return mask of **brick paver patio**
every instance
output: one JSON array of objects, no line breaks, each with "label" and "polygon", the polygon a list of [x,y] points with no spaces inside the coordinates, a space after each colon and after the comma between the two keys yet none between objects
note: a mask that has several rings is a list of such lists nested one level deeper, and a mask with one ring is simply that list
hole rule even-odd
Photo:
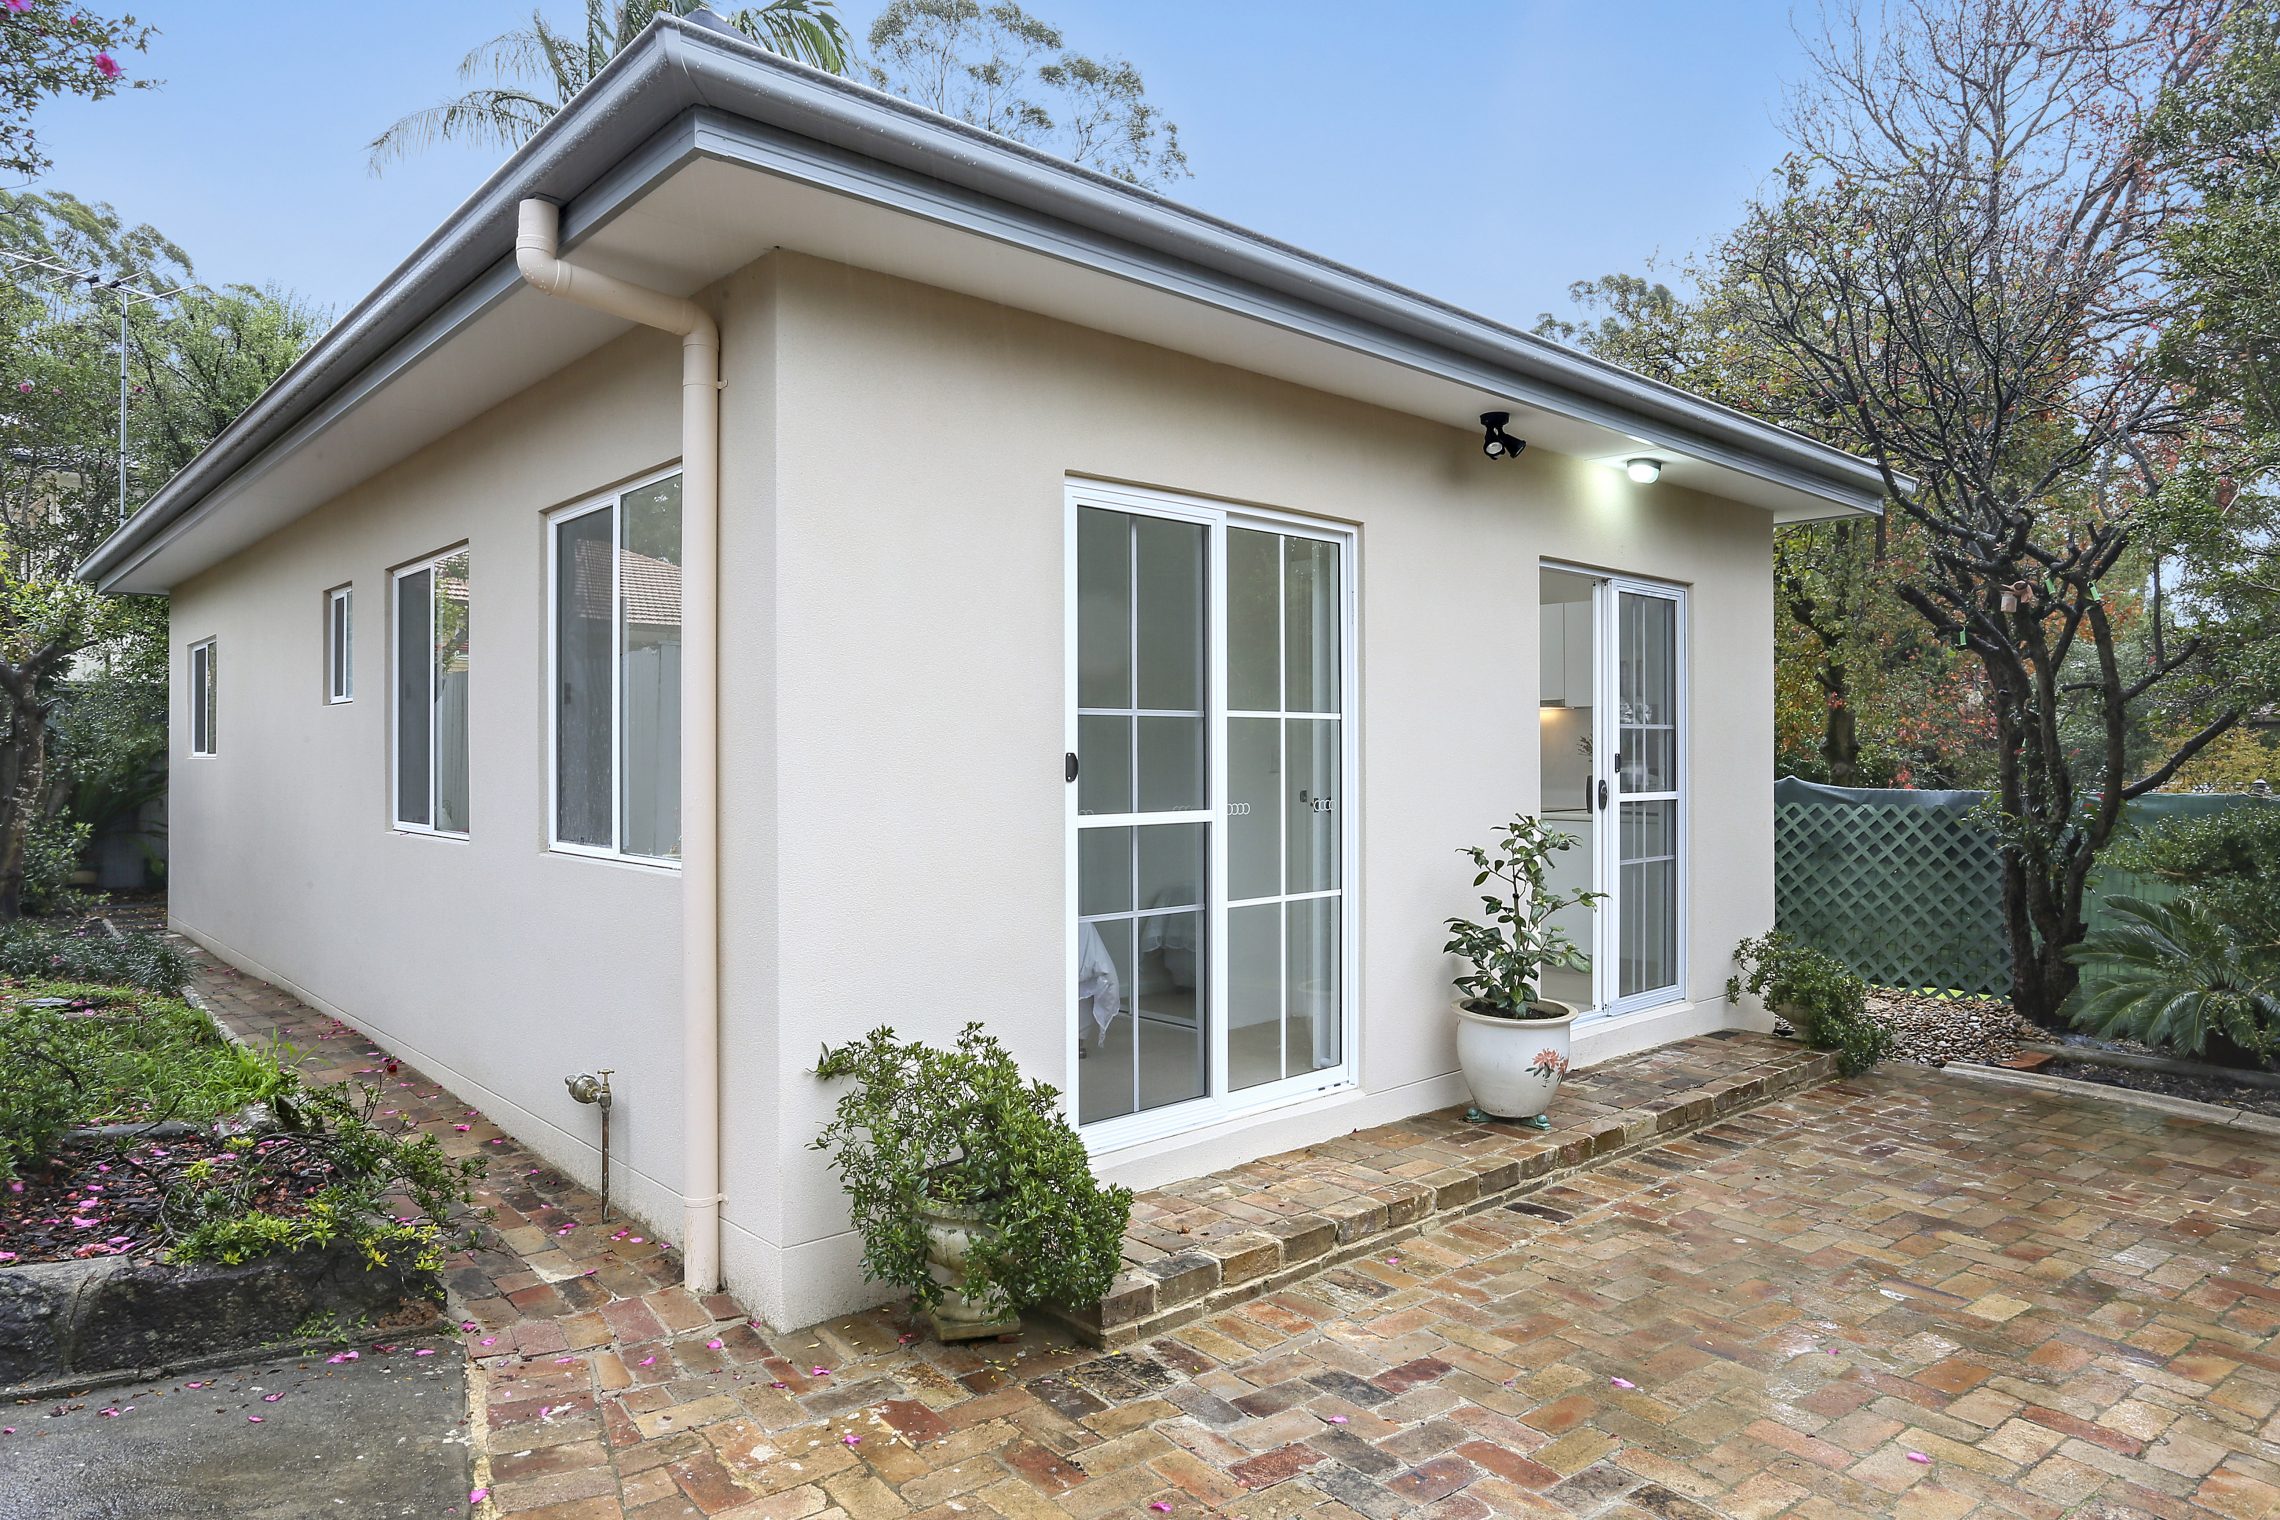
[{"label": "brick paver patio", "polygon": [[[593,1224],[596,1203],[409,1068],[387,1077],[402,1118],[494,1160],[493,1233],[450,1277],[485,1406],[486,1511],[567,1520],[716,1515],[755,1520],[1226,1514],[1260,1520],[1365,1516],[1845,1517],[2280,1515],[2280,1142],[2184,1120],[1889,1065],[1858,1081],[1827,1083],[1463,1211],[1419,1220],[1417,1234],[1104,1356],[1044,1330],[1018,1344],[944,1349],[878,1313],[784,1334],[752,1328],[726,1298],[689,1299],[669,1250]],[[282,1030],[317,1076],[373,1070],[375,1045],[258,983],[203,965],[199,984],[217,1013],[249,1035]]]}]

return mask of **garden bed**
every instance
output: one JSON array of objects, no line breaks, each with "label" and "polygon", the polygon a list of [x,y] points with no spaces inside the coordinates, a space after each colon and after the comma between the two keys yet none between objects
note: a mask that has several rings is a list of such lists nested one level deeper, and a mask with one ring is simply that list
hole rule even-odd
[{"label": "garden bed", "polygon": [[[219,1135],[197,1131],[133,1141],[107,1137],[78,1136],[62,1142],[44,1166],[33,1167],[0,1192],[0,1265],[144,1254],[162,1243],[161,1212],[167,1190],[180,1187],[192,1167],[204,1161],[217,1168],[239,1165],[239,1153]],[[336,1179],[328,1166],[296,1167],[258,1194],[257,1205],[270,1213],[289,1214]],[[255,1152],[278,1141],[255,1141]]]}]

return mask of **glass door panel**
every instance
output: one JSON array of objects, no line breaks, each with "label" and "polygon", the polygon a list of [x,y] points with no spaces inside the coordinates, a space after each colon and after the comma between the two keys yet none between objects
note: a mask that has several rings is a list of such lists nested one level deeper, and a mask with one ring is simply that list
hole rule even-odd
[{"label": "glass door panel", "polygon": [[1613,779],[1618,812],[1615,843],[1616,999],[1644,1002],[1679,986],[1680,858],[1679,603],[1674,593],[1615,585],[1614,736]]},{"label": "glass door panel", "polygon": [[1211,1026],[1208,950],[1209,858],[1206,681],[1209,530],[1204,524],[1085,507],[1077,522],[1078,965],[1079,1119],[1094,1122],[1191,1100],[1208,1092]]}]

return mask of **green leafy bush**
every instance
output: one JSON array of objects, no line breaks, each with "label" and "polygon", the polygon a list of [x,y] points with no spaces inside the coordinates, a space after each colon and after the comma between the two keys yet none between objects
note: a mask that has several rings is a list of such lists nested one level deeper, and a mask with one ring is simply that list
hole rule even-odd
[{"label": "green leafy bush", "polygon": [[[218,1034],[202,1013],[170,998],[100,986],[39,982],[14,990],[0,1007],[0,1176],[44,1161],[63,1131],[78,1126],[177,1119],[195,1122],[221,1117],[280,1094],[288,1080],[274,1056],[233,1045]],[[52,1000],[63,1007],[30,1006]]]},{"label": "green leafy bush", "polygon": [[1547,829],[1540,820],[1523,814],[1497,830],[1492,846],[1459,849],[1476,864],[1475,888],[1494,878],[1502,884],[1498,892],[1481,896],[1489,921],[1484,924],[1454,917],[1445,922],[1452,936],[1443,950],[1467,961],[1473,969],[1453,980],[1475,1011],[1515,1020],[1549,1016],[1538,1011],[1542,974],[1546,968],[1582,969],[1589,964],[1583,953],[1551,919],[1563,910],[1599,901],[1605,894],[1582,890],[1560,895],[1549,888],[1550,855],[1574,847],[1575,837]]},{"label": "green leafy bush", "polygon": [[2235,1063],[2244,1060],[2270,1065],[2280,1048],[2280,947],[2268,936],[2256,936],[2257,924],[2219,909],[2224,894],[2198,891],[2186,898],[2157,904],[2127,897],[2109,900],[2109,921],[2066,950],[2067,959],[2081,970],[2081,981],[2066,1009],[2075,1026],[2103,1037],[2124,1037],[2191,1056],[2210,1054]]},{"label": "green leafy bush", "polygon": [[[429,1272],[442,1266],[448,1223],[457,1208],[473,1202],[473,1186],[487,1170],[481,1158],[449,1159],[431,1134],[413,1138],[387,1132],[371,1122],[380,1091],[346,1084],[311,1090],[293,1081],[271,1103],[283,1126],[276,1132],[235,1137],[228,1143],[232,1160],[209,1158],[190,1166],[168,1191],[159,1215],[174,1261],[235,1263],[352,1241],[372,1267],[391,1262]],[[313,1195],[298,1197],[295,1182],[314,1174],[329,1178]],[[407,1198],[417,1212],[404,1215],[395,1202]]]},{"label": "green leafy bush", "polygon": [[94,833],[92,827],[61,812],[36,820],[27,831],[24,848],[22,896],[23,912],[33,915],[77,915],[85,913],[95,900],[71,885]]},{"label": "green leafy bush", "polygon": [[821,1054],[818,1077],[854,1080],[811,1148],[830,1152],[865,1244],[864,1267],[871,1279],[907,1289],[922,1308],[936,1305],[944,1293],[927,1269],[927,1231],[920,1215],[928,1201],[979,1211],[986,1229],[967,1256],[966,1293],[1004,1314],[1041,1302],[1088,1306],[1104,1295],[1117,1273],[1133,1195],[1122,1187],[1103,1188],[1093,1175],[1084,1145],[1060,1113],[1057,1088],[1023,1079],[1011,1055],[977,1023],[965,1026],[953,1050],[899,1041],[888,1027]]},{"label": "green leafy bush", "polygon": [[46,979],[133,987],[178,998],[187,980],[188,964],[182,953],[158,934],[140,932],[116,935],[97,927],[69,929],[22,919],[0,925],[0,976],[21,979]]},{"label": "green leafy bush", "polygon": [[1840,1071],[1849,1076],[1865,1071],[1892,1053],[1892,1035],[1866,1013],[1867,983],[1834,956],[1774,931],[1736,945],[1735,959],[1744,974],[1729,979],[1726,990],[1729,1001],[1738,1001],[1744,990],[1759,998],[1769,1009],[1789,1023],[1809,1048],[1836,1052]]},{"label": "green leafy bush", "polygon": [[2185,890],[2215,918],[2238,926],[2250,943],[2280,941],[2280,802],[2245,803],[2204,815],[2171,818],[2125,835],[2106,851],[2107,864]]}]

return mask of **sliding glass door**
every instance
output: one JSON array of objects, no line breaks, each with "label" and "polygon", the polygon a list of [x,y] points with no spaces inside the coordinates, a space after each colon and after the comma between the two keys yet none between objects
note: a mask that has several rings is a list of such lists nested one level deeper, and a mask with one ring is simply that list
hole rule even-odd
[{"label": "sliding glass door", "polygon": [[1342,534],[1150,493],[1072,486],[1071,500],[1073,969],[1071,1039],[1078,1117],[1096,1143],[1161,1132],[1346,1081],[1349,815],[1343,782],[1349,766],[1350,543]]},{"label": "sliding glass door", "polygon": [[1676,590],[1615,580],[1608,599],[1614,622],[1612,779],[1616,819],[1611,838],[1614,890],[1612,901],[1613,1004],[1617,1009],[1662,1001],[1680,995],[1681,892],[1680,887],[1680,599]]}]

